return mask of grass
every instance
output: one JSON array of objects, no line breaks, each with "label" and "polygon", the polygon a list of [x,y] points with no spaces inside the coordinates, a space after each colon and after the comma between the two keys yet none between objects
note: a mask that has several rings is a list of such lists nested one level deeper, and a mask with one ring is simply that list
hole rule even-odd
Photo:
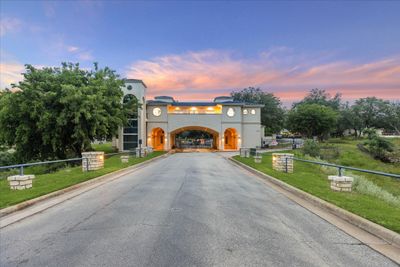
[{"label": "grass", "polygon": [[100,176],[109,173],[134,165],[145,161],[165,153],[161,151],[156,151],[143,158],[130,157],[128,163],[121,163],[120,156],[113,156],[105,160],[104,168],[99,170],[87,172],[82,172],[81,166],[61,169],[52,173],[36,175],[36,177],[33,181],[33,188],[22,190],[10,190],[8,182],[5,178],[0,180],[0,208],[4,208],[27,200],[31,199],[80,183]]},{"label": "grass", "polygon": [[113,147],[111,142],[105,142],[107,143],[97,144],[92,144],[92,148],[96,151],[104,151],[105,154],[109,153],[113,153],[117,152],[117,149]]},{"label": "grass", "polygon": [[329,182],[326,174],[321,168],[316,165],[296,161],[294,167],[294,173],[285,173],[276,171],[272,169],[272,153],[267,153],[263,155],[261,164],[255,164],[253,158],[242,158],[239,156],[234,156],[235,159],[264,173],[268,174],[293,186],[349,211],[394,231],[400,234],[400,206],[396,205],[391,205],[378,197],[362,194],[354,191],[350,193],[340,192],[335,192],[330,190]]},{"label": "grass", "polygon": [[[361,151],[357,148],[357,144],[362,142],[365,140],[343,139],[332,139],[327,142],[338,146],[340,155],[337,159],[331,160],[329,162],[342,165],[349,166],[371,170],[375,170],[389,173],[400,174],[400,163],[385,163],[379,160],[375,159],[370,155]],[[400,196],[400,182],[398,179],[387,177],[364,173],[357,172],[357,174],[363,176],[385,190],[396,196]],[[393,138],[389,140],[398,146],[400,146],[400,138]]]}]

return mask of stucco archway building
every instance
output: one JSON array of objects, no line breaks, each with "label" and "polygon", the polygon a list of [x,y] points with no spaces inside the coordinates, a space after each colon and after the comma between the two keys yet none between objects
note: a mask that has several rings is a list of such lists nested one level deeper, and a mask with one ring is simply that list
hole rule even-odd
[{"label": "stucco archway building", "polygon": [[139,146],[140,142],[142,146],[150,146],[157,150],[168,150],[181,146],[181,141],[180,137],[182,133],[190,131],[203,132],[208,138],[205,145],[211,148],[219,150],[237,150],[242,147],[260,147],[263,134],[263,129],[261,125],[261,112],[262,105],[249,104],[233,101],[232,97],[222,96],[208,102],[181,102],[176,100],[170,96],[158,96],[151,100],[146,100],[146,93],[147,87],[141,80],[127,79],[125,85],[122,89],[124,93],[124,99],[136,97],[141,106],[137,116],[130,118],[127,126],[120,129],[116,145],[120,151],[132,150]]}]

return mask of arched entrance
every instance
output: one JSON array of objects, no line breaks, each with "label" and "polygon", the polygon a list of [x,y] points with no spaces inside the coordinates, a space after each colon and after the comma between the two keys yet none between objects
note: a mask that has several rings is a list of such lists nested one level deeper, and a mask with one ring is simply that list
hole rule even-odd
[{"label": "arched entrance", "polygon": [[209,128],[196,126],[192,126],[188,127],[185,127],[177,129],[171,132],[171,148],[174,149],[218,149],[218,139],[219,135],[218,132]]},{"label": "arched entrance", "polygon": [[151,135],[151,144],[154,150],[164,150],[165,134],[163,129],[159,128],[156,128],[152,130]]},{"label": "arched entrance", "polygon": [[224,149],[235,150],[239,149],[237,144],[238,142],[238,138],[237,131],[236,130],[232,128],[229,128],[225,130],[224,135]]}]

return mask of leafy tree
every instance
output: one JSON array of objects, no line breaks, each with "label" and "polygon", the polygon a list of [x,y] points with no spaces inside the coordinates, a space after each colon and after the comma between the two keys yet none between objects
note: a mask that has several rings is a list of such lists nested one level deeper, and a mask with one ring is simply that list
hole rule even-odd
[{"label": "leafy tree", "polygon": [[301,101],[293,104],[294,108],[295,107],[299,105],[306,104],[316,104],[325,106],[330,107],[334,110],[339,110],[341,103],[341,94],[337,92],[333,98],[329,93],[328,94],[325,90],[316,88],[310,91],[310,93]]},{"label": "leafy tree", "polygon": [[385,125],[385,128],[395,131],[396,133],[400,135],[400,102],[391,102],[393,103],[388,103],[384,108],[384,119],[383,121]]},{"label": "leafy tree", "polygon": [[71,156],[79,156],[82,151],[90,150],[91,140],[109,138],[116,134],[118,127],[126,123],[127,118],[134,108],[135,104],[130,101],[125,104],[121,101],[123,94],[120,88],[124,83],[114,71],[108,68],[99,69],[97,63],[91,71],[80,69],[79,64],[63,63],[60,68],[49,68],[38,69],[30,65],[26,65],[26,70],[23,81],[12,87],[19,87],[20,91],[15,93],[7,92],[3,93],[0,99],[0,145],[16,146],[16,155],[20,162],[35,159],[64,158]]},{"label": "leafy tree", "polygon": [[356,116],[361,120],[363,128],[384,128],[385,126],[387,108],[390,102],[374,97],[366,97],[368,98],[363,98],[356,100],[356,101],[352,108],[355,116]]},{"label": "leafy tree", "polygon": [[261,124],[265,126],[266,132],[268,134],[277,133],[283,128],[285,115],[285,111],[283,108],[280,100],[272,94],[264,92],[259,88],[249,87],[239,91],[235,91],[231,93],[231,95],[235,101],[241,101],[247,103],[259,104],[263,104],[264,106],[261,110]]},{"label": "leafy tree", "polygon": [[327,135],[333,130],[335,129],[338,117],[338,113],[329,107],[317,104],[303,104],[293,108],[288,114],[287,125],[288,129],[293,132],[297,132],[309,138],[316,136],[322,139]]},{"label": "leafy tree", "polygon": [[342,106],[339,111],[338,121],[336,130],[336,134],[340,136],[343,135],[344,130],[352,129],[354,132],[355,137],[357,137],[361,135],[362,131],[364,128],[363,123],[360,117],[357,116],[355,112],[353,107],[349,105],[348,101],[346,104],[342,105]]}]

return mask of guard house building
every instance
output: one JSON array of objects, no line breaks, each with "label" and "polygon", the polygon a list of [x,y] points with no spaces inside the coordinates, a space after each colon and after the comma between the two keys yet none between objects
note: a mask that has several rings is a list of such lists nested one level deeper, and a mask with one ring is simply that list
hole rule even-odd
[{"label": "guard house building", "polygon": [[133,150],[140,145],[152,147],[156,150],[168,150],[176,148],[200,147],[218,150],[237,150],[242,147],[248,148],[261,146],[261,141],[264,133],[261,123],[260,109],[264,106],[233,101],[232,97],[226,96],[216,97],[213,101],[205,102],[181,102],[170,96],[158,96],[151,100],[146,100],[146,92],[147,88],[143,81],[134,79],[125,79],[125,85],[122,89],[124,93],[124,101],[135,97],[140,104],[138,115],[129,119],[127,125],[119,130],[118,138],[114,140],[117,147],[120,151]]}]

